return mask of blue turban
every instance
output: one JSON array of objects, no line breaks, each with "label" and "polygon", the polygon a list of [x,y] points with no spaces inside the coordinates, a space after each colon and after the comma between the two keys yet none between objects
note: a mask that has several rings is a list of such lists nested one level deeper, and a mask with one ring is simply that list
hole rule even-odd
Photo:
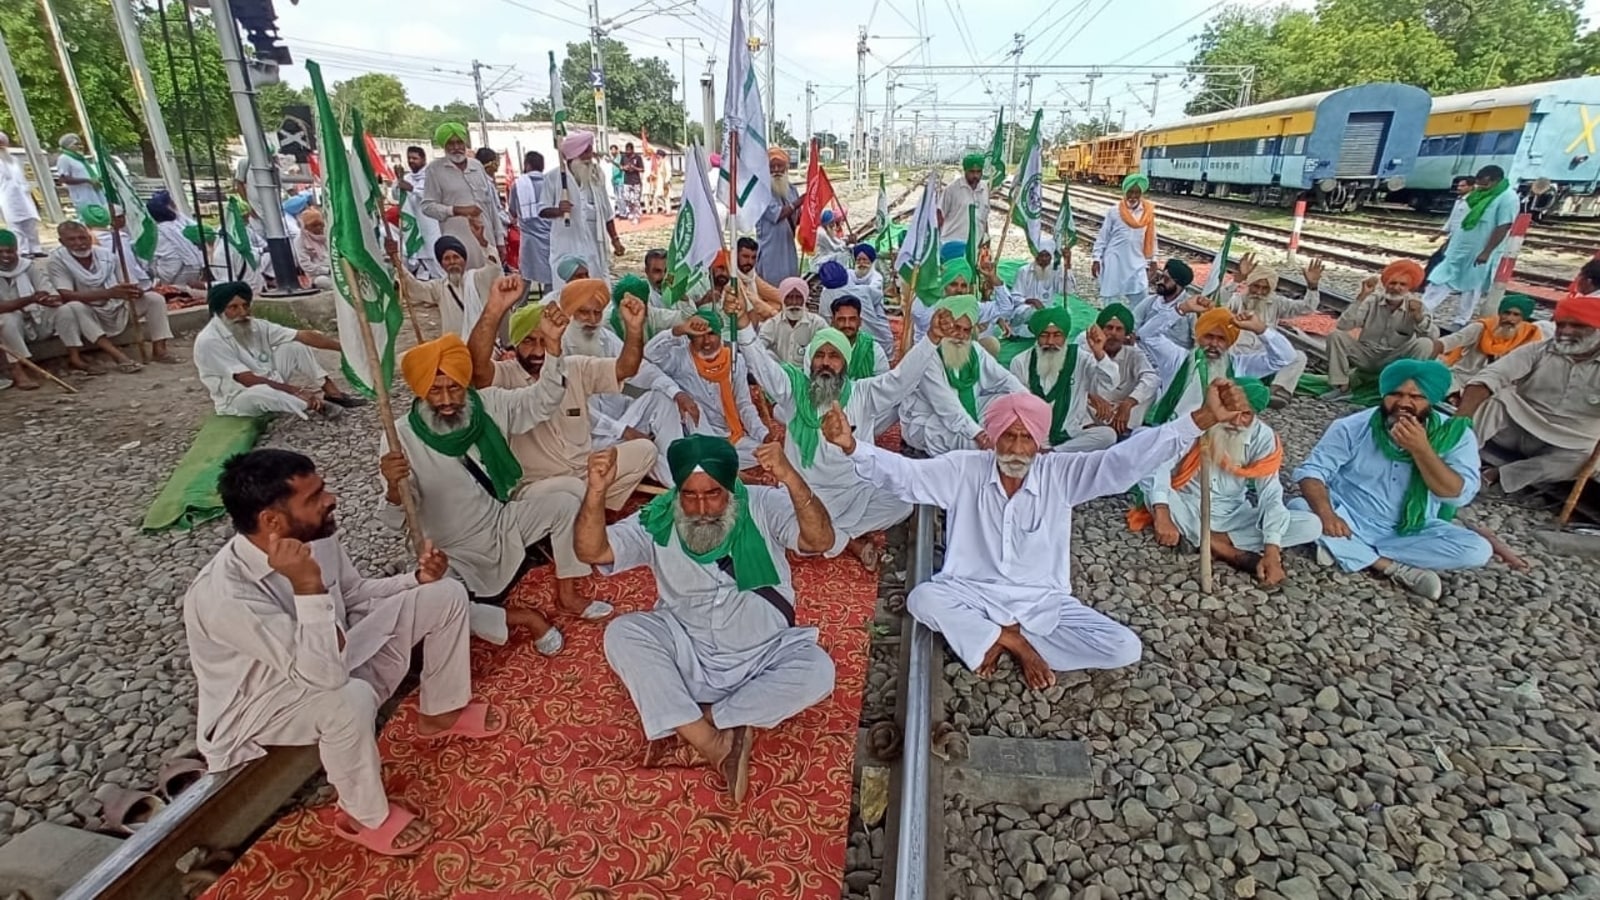
[{"label": "blue turban", "polygon": [[834,289],[843,287],[849,282],[849,274],[843,265],[834,260],[828,260],[818,268],[817,273],[820,281],[825,288]]},{"label": "blue turban", "polygon": [[877,252],[874,246],[868,243],[861,243],[853,248],[852,258],[864,255],[868,258],[869,262],[876,262],[877,258]]}]

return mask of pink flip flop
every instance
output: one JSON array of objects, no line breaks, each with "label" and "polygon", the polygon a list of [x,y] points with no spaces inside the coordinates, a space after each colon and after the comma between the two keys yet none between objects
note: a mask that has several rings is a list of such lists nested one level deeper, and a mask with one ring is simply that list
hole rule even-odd
[{"label": "pink flip flop", "polygon": [[419,852],[426,844],[409,849],[400,849],[395,846],[395,841],[403,830],[418,818],[416,814],[391,802],[384,822],[376,828],[368,828],[352,821],[347,824],[344,813],[334,824],[335,834],[343,838],[381,855],[396,857],[412,856]]},{"label": "pink flip flop", "polygon": [[490,710],[489,704],[482,702],[471,702],[463,709],[453,725],[449,728],[433,734],[418,734],[425,740],[436,740],[454,737],[463,737],[471,739],[481,739],[496,736],[504,730],[505,723],[503,714],[501,725],[491,731],[486,725],[487,714]]}]

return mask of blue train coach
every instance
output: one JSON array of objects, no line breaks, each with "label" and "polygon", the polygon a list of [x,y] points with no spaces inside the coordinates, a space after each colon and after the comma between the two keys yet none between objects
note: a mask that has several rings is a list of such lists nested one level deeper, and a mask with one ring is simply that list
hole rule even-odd
[{"label": "blue train coach", "polygon": [[1241,193],[1261,205],[1285,205],[1305,196],[1324,209],[1354,209],[1378,193],[1403,188],[1414,166],[1432,100],[1422,89],[1398,83],[1373,83],[1202,115],[1144,133],[1141,166],[1157,191],[1224,197]]},{"label": "blue train coach", "polygon": [[1457,176],[1473,176],[1483,165],[1499,165],[1516,184],[1526,210],[1538,216],[1600,217],[1600,75],[1446,96],[1435,98],[1415,169],[1404,192],[1394,197],[1420,210],[1447,210],[1453,202],[1451,183]]}]

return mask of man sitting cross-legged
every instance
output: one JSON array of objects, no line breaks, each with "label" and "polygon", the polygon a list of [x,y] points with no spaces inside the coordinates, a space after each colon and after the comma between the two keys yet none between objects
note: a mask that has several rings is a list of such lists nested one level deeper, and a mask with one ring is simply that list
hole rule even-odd
[{"label": "man sitting cross-legged", "polygon": [[[1533,298],[1518,294],[1508,294],[1500,302],[1496,315],[1476,321],[1444,337],[1432,340],[1433,356],[1451,368],[1452,376],[1451,399],[1459,404],[1459,396],[1468,384],[1488,367],[1520,347],[1546,340],[1556,330],[1553,322],[1533,322],[1534,304]],[[1552,380],[1552,384],[1563,384],[1564,380]]]},{"label": "man sitting cross-legged", "polygon": [[[715,308],[704,307],[671,330],[658,334],[645,345],[646,359],[675,381],[684,391],[677,401],[687,431],[727,438],[739,450],[741,461],[748,465],[754,464],[754,449],[767,438],[767,428],[751,396],[746,361],[724,344],[725,318]],[[724,305],[737,305],[740,301],[730,291],[724,298]]]},{"label": "man sitting cross-legged", "polygon": [[1103,376],[1094,378],[1087,399],[1092,421],[1096,424],[1110,427],[1120,440],[1142,424],[1147,411],[1156,398],[1160,387],[1160,377],[1146,354],[1134,344],[1134,320],[1131,312],[1122,303],[1110,303],[1099,312],[1096,323],[1104,336],[1104,352],[1115,365],[1114,377],[1107,378]]},{"label": "man sitting cross-legged", "polygon": [[[531,431],[559,413],[565,394],[565,359],[558,350],[567,320],[557,307],[547,307],[538,326],[547,354],[540,378],[529,388],[472,388],[472,358],[466,346],[453,332],[409,350],[400,362],[405,381],[416,396],[407,415],[396,420],[402,453],[382,445],[381,470],[387,486],[379,516],[396,528],[404,525],[401,491],[411,491],[423,531],[450,554],[452,568],[477,599],[502,599],[529,565],[528,548],[548,536],[555,561],[557,607],[564,613],[595,619],[610,615],[610,604],[584,601],[579,592],[579,581],[592,573],[572,552],[572,526],[582,495],[583,483],[574,477],[551,477],[519,489],[524,474],[506,436]],[[508,639],[508,626],[527,625],[538,636],[537,650],[548,655],[560,652],[563,636],[538,611],[505,609],[480,601],[471,607],[474,634],[500,644]],[[520,293],[521,276],[507,276],[495,281],[495,294]]]},{"label": "man sitting cross-legged", "polygon": [[748,787],[752,727],[771,728],[829,696],[834,686],[834,663],[817,642],[817,628],[795,625],[795,598],[786,551],[834,556],[844,548],[845,534],[834,529],[827,511],[776,443],[763,444],[756,450],[760,463],[783,487],[745,486],[739,479],[739,455],[725,438],[691,434],[668,448],[675,488],[616,525],[606,526],[605,498],[616,473],[611,449],[591,456],[587,489],[577,521],[578,556],[607,575],[639,567],[650,568],[660,598],[654,610],[624,614],[607,626],[604,643],[607,660],[630,693],[649,741],[676,733],[723,775],[734,801],[743,801]]},{"label": "man sitting cross-legged", "polygon": [[[1240,379],[1239,385],[1248,399],[1252,413],[1238,421],[1220,423],[1209,430],[1211,466],[1211,540],[1213,556],[1269,586],[1282,582],[1286,576],[1281,560],[1281,548],[1308,544],[1322,534],[1319,519],[1310,512],[1286,509],[1279,474],[1283,457],[1282,442],[1259,415],[1273,399],[1266,385],[1255,379]],[[1177,546],[1180,536],[1196,546],[1201,541],[1200,498],[1201,442],[1196,442],[1174,466],[1163,466],[1141,484],[1145,502],[1153,518],[1157,542],[1163,546]]]},{"label": "man sitting cross-legged", "polygon": [[1460,508],[1472,500],[1480,486],[1478,445],[1467,417],[1446,417],[1433,408],[1449,392],[1450,372],[1439,362],[1402,358],[1386,365],[1379,377],[1382,405],[1335,420],[1295,474],[1303,494],[1289,508],[1313,511],[1323,522],[1318,561],[1352,572],[1370,568],[1415,593],[1437,601],[1443,588],[1436,570],[1476,568],[1487,564],[1492,546],[1476,532],[1450,522],[1441,515],[1446,506]]},{"label": "man sitting cross-legged", "polygon": [[1116,443],[1118,434],[1111,426],[1094,423],[1088,408],[1088,393],[1096,381],[1114,382],[1121,374],[1117,363],[1107,355],[1105,333],[1096,325],[1085,331],[1083,343],[1067,341],[1071,326],[1071,314],[1064,306],[1035,310],[1028,320],[1028,328],[1035,341],[1035,346],[1016,356],[1010,364],[1010,371],[1033,394],[1051,404],[1052,416],[1048,449],[1069,452],[1103,449]]},{"label": "man sitting cross-legged", "polygon": [[237,533],[197,575],[183,600],[187,644],[198,687],[198,744],[211,772],[221,772],[262,756],[268,746],[317,744],[322,765],[339,796],[335,833],[383,855],[408,855],[418,851],[433,837],[432,827],[386,797],[374,729],[378,707],[394,693],[407,674],[416,644],[424,648],[417,730],[419,738],[490,737],[504,729],[503,713],[471,698],[467,594],[461,584],[444,576],[450,561],[430,544],[423,548],[415,573],[380,579],[363,578],[334,536],[336,500],[309,458],[289,450],[263,449],[236,456],[225,464],[217,489]]},{"label": "man sitting cross-legged", "polygon": [[1055,684],[1055,671],[1119,668],[1139,659],[1142,642],[1131,630],[1081,603],[1071,592],[1072,507],[1098,497],[1127,491],[1142,474],[1179,455],[1217,422],[1241,422],[1249,407],[1238,388],[1223,381],[1209,385],[1204,404],[1190,415],[1162,426],[1143,430],[1110,449],[1077,453],[1045,453],[1051,416],[1049,405],[1031,394],[1017,393],[995,400],[984,412],[984,427],[995,450],[951,452],[930,460],[910,460],[856,439],[842,415],[831,411],[823,422],[826,438],[852,457],[860,477],[911,502],[941,506],[946,512],[946,554],[943,570],[911,591],[907,607],[918,620],[943,634],[957,656],[982,677],[994,672],[1000,653],[1008,652],[1020,662],[1026,684],[1037,691]]}]

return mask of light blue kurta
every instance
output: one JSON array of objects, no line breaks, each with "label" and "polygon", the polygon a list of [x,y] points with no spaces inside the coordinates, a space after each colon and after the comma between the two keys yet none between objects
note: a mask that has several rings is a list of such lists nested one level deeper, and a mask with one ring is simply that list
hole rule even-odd
[{"label": "light blue kurta", "polygon": [[[1312,477],[1326,484],[1334,510],[1353,532],[1348,538],[1321,537],[1320,542],[1346,572],[1365,569],[1382,557],[1420,568],[1434,570],[1476,568],[1485,565],[1493,552],[1485,539],[1464,527],[1437,519],[1440,507],[1446,502],[1459,508],[1471,502],[1481,485],[1476,437],[1469,431],[1456,446],[1442,456],[1446,464],[1464,480],[1460,495],[1449,499],[1429,494],[1426,528],[1414,535],[1403,536],[1396,533],[1405,492],[1415,471],[1412,463],[1389,460],[1378,448],[1370,432],[1371,410],[1364,410],[1335,420],[1293,477],[1298,481]],[[1310,509],[1304,500],[1297,498],[1289,504],[1289,509]]]},{"label": "light blue kurta", "polygon": [[[762,279],[773,285],[779,284],[784,278],[799,276],[799,261],[795,235],[795,228],[788,219],[779,219],[782,202],[775,196],[756,225],[756,239],[759,245],[759,254],[756,265],[756,273]],[[791,185],[786,200],[792,207],[798,205],[800,198],[798,191]]]},{"label": "light blue kurta", "polygon": [[1507,241],[1502,239],[1485,265],[1476,265],[1477,257],[1482,253],[1491,234],[1499,227],[1511,224],[1520,212],[1520,198],[1514,189],[1509,189],[1493,201],[1475,228],[1469,231],[1459,224],[1451,231],[1443,258],[1430,274],[1428,280],[1430,284],[1445,285],[1457,291],[1488,291],[1494,273],[1504,252]]}]

